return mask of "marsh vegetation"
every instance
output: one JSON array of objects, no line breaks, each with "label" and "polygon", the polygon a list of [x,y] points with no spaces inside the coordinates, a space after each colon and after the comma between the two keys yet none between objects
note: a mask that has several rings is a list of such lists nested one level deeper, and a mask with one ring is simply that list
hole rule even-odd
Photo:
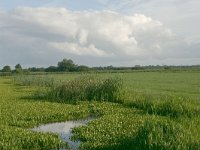
[{"label": "marsh vegetation", "polygon": [[0,121],[0,149],[54,149],[69,148],[68,143],[60,139],[59,135],[55,133],[51,133],[35,132],[30,129],[42,124],[83,119],[94,115],[96,119],[88,123],[87,126],[80,126],[72,129],[73,134],[70,140],[81,141],[80,149],[132,149],[193,149],[199,149],[200,145],[200,73],[199,71],[184,72],[147,72],[113,73],[98,73],[81,74],[81,73],[38,75],[21,75],[5,77],[0,77]]}]

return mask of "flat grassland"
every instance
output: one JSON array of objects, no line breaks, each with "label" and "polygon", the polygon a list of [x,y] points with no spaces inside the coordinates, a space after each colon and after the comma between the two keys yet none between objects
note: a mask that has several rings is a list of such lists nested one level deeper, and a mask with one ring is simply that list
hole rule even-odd
[{"label": "flat grassland", "polygon": [[[87,74],[75,73],[58,74],[36,75],[21,75],[0,77],[0,149],[57,149],[66,148],[67,144],[60,140],[58,135],[50,133],[40,133],[29,130],[38,125],[53,122],[59,122],[69,120],[75,120],[95,115],[97,119],[93,120],[86,126],[74,128],[72,139],[82,141],[80,149],[160,149],[200,149],[200,71],[182,71],[172,72],[168,72],[140,72],[118,73],[91,73]],[[62,89],[67,90],[71,92],[67,86],[74,84],[78,87],[82,80],[88,76],[98,77],[99,82],[90,79],[84,82],[92,84],[88,81],[94,81],[95,84],[102,84],[100,78],[107,78],[105,79],[115,78],[124,81],[118,92],[121,93],[119,101],[113,101],[118,98],[118,94],[113,96],[108,93],[107,97],[111,97],[111,101],[104,96],[100,102],[94,95],[91,99],[82,100],[74,102],[65,100],[66,93],[60,97],[54,91]],[[105,80],[109,85],[103,89],[112,89],[116,90],[115,80]],[[72,94],[79,94],[76,89]],[[75,81],[81,77],[81,80]],[[109,86],[112,82],[113,86]],[[92,86],[97,88],[97,86],[93,85]]]}]

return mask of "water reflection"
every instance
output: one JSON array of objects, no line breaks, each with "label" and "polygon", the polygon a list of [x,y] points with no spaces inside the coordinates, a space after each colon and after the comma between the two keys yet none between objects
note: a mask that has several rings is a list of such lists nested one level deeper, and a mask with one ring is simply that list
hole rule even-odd
[{"label": "water reflection", "polygon": [[52,123],[39,126],[32,129],[33,131],[42,132],[50,132],[59,134],[60,138],[64,141],[66,141],[69,145],[71,149],[78,149],[78,148],[80,145],[80,141],[76,141],[76,142],[70,140],[70,138],[72,135],[72,128],[80,126],[85,125],[89,122],[95,119],[96,118],[89,117],[89,118],[82,120],[73,121],[69,121],[57,123]]}]

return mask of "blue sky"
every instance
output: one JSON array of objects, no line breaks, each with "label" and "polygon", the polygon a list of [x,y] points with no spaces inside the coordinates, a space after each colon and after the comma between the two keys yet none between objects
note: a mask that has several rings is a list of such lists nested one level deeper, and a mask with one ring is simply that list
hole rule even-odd
[{"label": "blue sky", "polygon": [[73,10],[86,10],[90,9],[97,10],[104,8],[103,7],[102,3],[99,2],[94,0],[0,0],[0,8],[4,10],[9,10],[13,9],[17,7],[29,6],[30,7],[64,7]]},{"label": "blue sky", "polygon": [[55,64],[64,57],[72,59],[78,63],[91,66],[106,65],[126,66],[143,65],[185,65],[200,64],[200,32],[199,28],[200,24],[200,0],[0,0],[0,69],[4,65],[8,64],[13,66],[18,63],[20,63],[25,66],[46,66]]}]

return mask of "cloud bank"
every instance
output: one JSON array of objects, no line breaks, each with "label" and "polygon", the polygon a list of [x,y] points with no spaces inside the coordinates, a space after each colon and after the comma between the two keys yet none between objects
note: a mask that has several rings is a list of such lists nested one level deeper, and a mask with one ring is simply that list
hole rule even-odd
[{"label": "cloud bank", "polygon": [[[111,11],[71,11],[64,8],[37,8],[23,7],[7,12],[0,11],[0,63],[3,64],[8,63],[12,64],[19,63],[30,65],[44,65],[53,64],[63,58],[71,58],[81,64],[86,64],[91,66],[96,65],[107,65],[111,64],[116,65],[134,65],[138,63],[144,64],[167,63],[162,60],[177,59],[183,60],[186,59],[198,59],[200,55],[198,49],[200,48],[199,44],[195,45],[192,45],[182,38],[175,35],[171,30],[167,28],[159,21],[153,19],[142,14],[124,15]],[[181,63],[175,61],[174,64]]]}]

